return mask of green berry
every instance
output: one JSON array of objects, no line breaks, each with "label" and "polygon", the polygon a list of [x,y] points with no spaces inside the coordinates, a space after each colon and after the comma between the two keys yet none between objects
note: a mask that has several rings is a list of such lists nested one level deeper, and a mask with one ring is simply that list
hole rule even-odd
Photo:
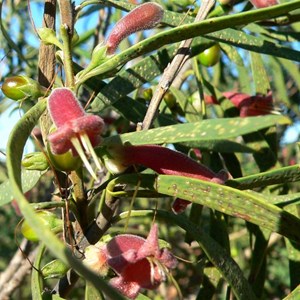
[{"label": "green berry", "polygon": [[198,60],[202,65],[206,67],[210,67],[213,66],[219,62],[221,54],[221,50],[219,44],[216,44],[209,48],[208,48],[199,54],[197,58],[198,58]]}]

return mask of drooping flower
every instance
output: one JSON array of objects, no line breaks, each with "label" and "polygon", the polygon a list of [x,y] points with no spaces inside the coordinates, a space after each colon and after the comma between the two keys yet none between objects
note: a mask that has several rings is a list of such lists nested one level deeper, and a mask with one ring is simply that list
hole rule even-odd
[{"label": "drooping flower", "polygon": [[48,135],[48,140],[50,144],[51,151],[55,154],[63,154],[71,150],[74,156],[79,155],[91,175],[96,179],[98,179],[90,164],[86,155],[91,155],[98,169],[101,169],[99,160],[93,148],[99,145],[104,125],[102,118],[96,115],[87,115],[73,93],[69,88],[57,88],[52,91],[48,100],[48,109],[51,117],[57,129],[56,131]]},{"label": "drooping flower", "polygon": [[[131,299],[135,299],[142,288],[152,290],[157,288],[166,278],[166,273],[170,269],[174,269],[177,264],[177,260],[167,248],[160,248],[158,240],[158,227],[156,223],[152,227],[146,240],[139,236],[128,234],[119,235],[110,240],[105,246],[102,245],[100,249],[101,254],[97,253],[97,257],[100,257],[99,264],[101,267],[101,272],[105,271],[107,266],[113,269],[117,275],[117,276],[110,280],[110,284],[120,291],[124,295]],[[93,269],[96,270],[98,268],[93,260]],[[88,260],[84,262],[86,263],[90,260],[90,253],[88,253]]]},{"label": "drooping flower", "polygon": [[[229,173],[223,170],[218,173],[214,172],[204,165],[192,159],[183,153],[160,146],[156,145],[140,145],[138,146],[123,146],[111,147],[108,151],[112,157],[108,158],[105,158],[105,164],[109,171],[113,173],[123,172],[129,165],[142,165],[151,169],[160,174],[184,176],[185,177],[200,179],[201,180],[214,182],[222,185],[230,177]],[[185,208],[192,202],[177,198],[173,204],[173,211],[179,213],[185,210]]]},{"label": "drooping flower", "polygon": [[[227,98],[232,102],[234,106],[238,108],[240,112],[240,117],[244,117],[264,115],[268,114],[275,113],[273,101],[272,93],[268,93],[266,96],[260,95],[256,95],[252,96],[244,93],[232,92],[223,92],[223,96]],[[217,99],[213,96],[205,95],[205,102],[208,104],[218,104]]]},{"label": "drooping flower", "polygon": [[121,19],[117,23],[112,30],[106,41],[107,49],[108,54],[113,54],[122,40],[131,34],[139,31],[154,28],[162,19],[164,12],[163,8],[157,3],[149,2],[138,6]]}]

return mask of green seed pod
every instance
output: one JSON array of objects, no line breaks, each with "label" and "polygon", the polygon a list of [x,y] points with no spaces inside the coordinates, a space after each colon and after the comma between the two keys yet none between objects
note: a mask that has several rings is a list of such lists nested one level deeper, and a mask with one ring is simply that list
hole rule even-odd
[{"label": "green seed pod", "polygon": [[[52,232],[57,233],[62,231],[63,227],[63,222],[60,218],[59,220],[56,215],[50,212],[45,210],[41,210],[36,212],[41,221],[45,225],[50,228]],[[27,219],[22,222],[21,228],[21,232],[23,236],[27,239],[31,241],[39,241],[39,239],[34,229],[28,224]]]},{"label": "green seed pod", "polygon": [[25,76],[12,76],[14,77],[10,77],[6,78],[1,88],[3,93],[9,98],[16,101],[23,100],[30,98],[31,99],[37,99],[42,96],[45,96],[47,92],[47,89],[43,87],[36,81]]},{"label": "green seed pod", "polygon": [[41,271],[43,271],[42,272],[44,279],[48,279],[59,278],[63,277],[67,272],[69,270],[69,266],[68,266],[61,261],[57,259],[55,259],[44,266]]},{"label": "green seed pod", "polygon": [[28,170],[35,170],[42,171],[46,170],[49,166],[49,164],[45,155],[43,152],[34,152],[26,155],[25,156],[22,161],[22,166],[26,168]]}]

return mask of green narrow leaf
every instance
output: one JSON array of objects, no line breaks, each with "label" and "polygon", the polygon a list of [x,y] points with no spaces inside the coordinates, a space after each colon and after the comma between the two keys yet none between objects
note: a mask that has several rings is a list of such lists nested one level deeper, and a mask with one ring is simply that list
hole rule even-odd
[{"label": "green narrow leaf", "polygon": [[41,300],[44,298],[42,297],[43,291],[43,282],[42,284],[43,279],[41,277],[41,273],[39,272],[42,258],[45,250],[45,246],[43,245],[39,245],[37,255],[33,264],[34,268],[32,268],[31,281],[31,287],[32,299],[35,300]]},{"label": "green narrow leaf", "polygon": [[222,49],[226,54],[231,61],[235,64],[238,72],[238,78],[239,82],[240,92],[244,93],[251,94],[251,88],[249,78],[249,74],[248,70],[245,66],[242,58],[236,48],[224,43],[220,43]]},{"label": "green narrow leaf", "polygon": [[300,219],[274,205],[267,203],[264,198],[259,195],[238,190],[226,186],[200,180],[179,176],[159,175],[156,184],[156,190],[160,193],[183,199],[206,206],[232,216],[240,218],[269,230],[279,233],[300,244],[300,231],[299,233]]},{"label": "green narrow leaf", "polygon": [[267,94],[270,89],[269,79],[266,72],[262,59],[260,54],[252,52],[250,52],[251,61],[251,65],[253,80],[254,80],[255,90],[257,94],[267,95]]},{"label": "green narrow leaf", "polygon": [[[283,167],[279,169],[272,170],[252,175],[246,176],[241,178],[231,179],[226,182],[226,184],[232,187],[240,189],[251,189],[259,187],[264,187],[269,185],[278,184],[282,184],[290,182],[300,181],[300,172],[298,164],[293,166]],[[280,196],[285,198],[288,197],[287,202],[290,195],[286,196]],[[296,198],[298,197],[296,194]]]},{"label": "green narrow leaf", "polygon": [[258,298],[261,298],[264,290],[266,266],[266,260],[267,250],[271,232],[268,230],[262,229],[255,225],[247,223],[247,227],[251,235],[255,236],[255,240],[251,256],[251,263],[250,272],[248,280],[252,287],[254,292]]},{"label": "green narrow leaf", "polygon": [[287,117],[276,115],[263,116],[242,118],[230,118],[204,120],[200,122],[173,125],[147,130],[147,134],[143,131],[123,134],[105,138],[102,145],[105,146],[114,143],[124,143],[128,142],[134,145],[151,144],[176,143],[197,141],[197,143],[204,141],[221,140],[234,138],[255,131],[278,124],[289,124],[290,122]]},{"label": "green narrow leaf", "polygon": [[280,63],[277,58],[273,56],[269,58],[270,65],[270,69],[272,73],[272,77],[274,84],[275,87],[276,85],[276,92],[275,96],[283,102],[284,104],[289,105],[290,100],[289,99],[288,92],[286,86],[286,82],[281,64]]},{"label": "green narrow leaf", "polygon": [[[285,242],[288,253],[289,264],[290,284],[290,289],[292,290],[296,288],[299,284],[300,272],[300,246],[285,238]],[[292,214],[296,216],[299,216],[298,208],[297,205],[293,204],[286,207],[286,210]]]},{"label": "green narrow leaf", "polygon": [[286,71],[292,77],[296,84],[299,90],[300,88],[300,82],[299,69],[298,65],[286,59],[278,58],[279,61],[282,66]]},{"label": "green narrow leaf", "polygon": [[227,30],[218,31],[210,33],[205,36],[214,40],[220,42],[226,43],[233,46],[253,52],[270,55],[287,59],[295,61],[300,61],[299,55],[299,51],[283,46],[282,46],[275,41],[271,42],[267,39],[261,36],[255,36],[248,34],[241,30],[231,29],[225,29]]}]

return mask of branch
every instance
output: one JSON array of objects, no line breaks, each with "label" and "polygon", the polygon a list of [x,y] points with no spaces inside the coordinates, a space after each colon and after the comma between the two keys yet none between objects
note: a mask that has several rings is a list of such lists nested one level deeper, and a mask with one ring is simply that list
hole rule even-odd
[{"label": "branch", "polygon": [[[160,104],[164,96],[170,87],[173,81],[186,61],[189,59],[190,51],[190,47],[193,39],[189,39],[182,42],[181,43],[177,52],[172,62],[167,66],[161,79],[156,90],[155,91],[144,119],[142,125],[138,124],[138,130],[146,130],[150,128]],[[215,3],[215,0],[204,0],[201,4],[197,15],[194,22],[196,22],[204,20]]]}]

